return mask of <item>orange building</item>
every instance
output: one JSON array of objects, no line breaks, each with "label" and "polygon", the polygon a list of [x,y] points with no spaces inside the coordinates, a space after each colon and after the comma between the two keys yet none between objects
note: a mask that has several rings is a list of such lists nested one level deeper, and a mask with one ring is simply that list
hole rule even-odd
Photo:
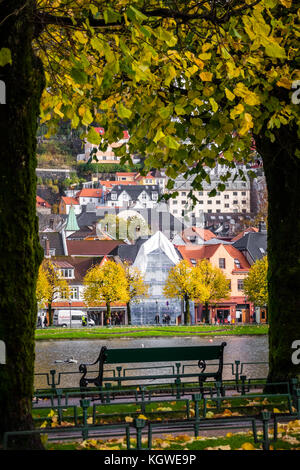
[{"label": "orange building", "polygon": [[[248,262],[241,252],[229,244],[218,243],[209,245],[195,246],[188,245],[184,246],[177,246],[177,248],[183,258],[187,260],[194,266],[202,259],[208,259],[212,265],[221,269],[229,281],[231,290],[229,299],[222,299],[215,304],[210,306],[210,323],[218,322],[223,323],[249,323],[254,321],[254,305],[248,301],[244,294],[243,287],[244,280],[248,273],[250,266]],[[198,322],[202,321],[203,315],[202,316],[203,305],[199,304],[195,306],[195,317]]]}]

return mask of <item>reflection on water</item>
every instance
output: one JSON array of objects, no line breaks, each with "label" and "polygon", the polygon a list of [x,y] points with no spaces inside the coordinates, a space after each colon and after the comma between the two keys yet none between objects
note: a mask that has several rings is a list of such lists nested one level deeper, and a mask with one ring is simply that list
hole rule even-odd
[{"label": "reflection on water", "polygon": [[[49,372],[51,369],[55,369],[57,373],[62,372],[77,372],[78,374],[62,375],[59,387],[78,386],[80,375],[78,372],[79,364],[83,362],[88,363],[94,362],[97,358],[101,347],[105,345],[111,348],[165,347],[172,346],[185,347],[183,346],[217,345],[225,341],[227,344],[224,351],[224,363],[233,363],[237,360],[247,363],[256,362],[268,362],[268,336],[247,336],[223,337],[219,336],[217,337],[181,337],[137,338],[120,338],[100,340],[72,340],[40,341],[36,342],[36,350],[35,373]],[[245,364],[243,368],[243,374],[248,377],[266,377],[268,371],[267,364],[261,364],[257,365]],[[44,376],[36,376],[35,381],[35,388],[41,388],[46,387],[47,383]],[[223,379],[232,379],[232,367],[229,365],[224,367]],[[65,360],[71,357],[78,361],[77,364],[55,363],[55,360]],[[138,366],[132,364],[128,367],[133,367]],[[194,371],[199,371],[198,366]],[[145,370],[142,373],[146,375]],[[96,365],[93,370],[97,369]],[[189,368],[189,372],[193,370]]]}]

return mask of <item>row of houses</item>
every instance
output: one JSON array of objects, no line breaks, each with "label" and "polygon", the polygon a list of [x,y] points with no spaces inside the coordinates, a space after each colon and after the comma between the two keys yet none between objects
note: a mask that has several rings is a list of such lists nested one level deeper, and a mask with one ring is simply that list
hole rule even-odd
[{"label": "row of houses", "polygon": [[[45,257],[49,258],[61,268],[61,273],[69,282],[71,289],[71,300],[56,299],[52,306],[55,311],[71,310],[81,313],[87,311],[97,324],[103,324],[104,304],[88,310],[83,301],[83,279],[87,271],[92,265],[104,263],[108,259],[114,259],[118,264],[126,261],[139,268],[149,286],[149,298],[131,306],[132,324],[152,324],[157,314],[162,318],[167,312],[171,319],[171,323],[176,324],[181,323],[182,305],[180,299],[166,299],[162,291],[170,269],[184,258],[193,266],[201,259],[207,259],[214,265],[220,267],[230,281],[231,293],[230,299],[225,299],[210,307],[210,321],[250,322],[254,321],[261,322],[265,321],[265,311],[255,311],[255,306],[248,301],[243,292],[243,282],[252,264],[267,253],[267,234],[263,223],[258,228],[252,227],[229,240],[222,239],[209,230],[185,225],[168,212],[159,212],[155,209],[142,209],[134,211],[123,211],[123,217],[141,216],[142,212],[153,217],[150,224],[152,229],[147,235],[137,236],[135,240],[113,239],[99,223],[99,213],[85,211],[77,215],[72,205],[68,214],[55,224],[43,228],[40,223],[40,242],[44,250]],[[127,323],[126,305],[113,305],[112,312],[123,325]],[[192,321],[196,323],[203,320],[202,305],[191,304]],[[173,225],[170,231],[171,221]]]}]

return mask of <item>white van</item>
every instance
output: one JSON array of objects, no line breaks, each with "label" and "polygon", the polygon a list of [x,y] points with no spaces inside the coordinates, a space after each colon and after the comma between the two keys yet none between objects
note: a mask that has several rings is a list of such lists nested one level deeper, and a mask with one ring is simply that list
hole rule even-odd
[{"label": "white van", "polygon": [[54,326],[63,327],[72,327],[77,328],[82,326],[82,317],[84,317],[87,321],[88,322],[88,326],[94,326],[95,324],[94,320],[91,319],[87,320],[87,315],[86,312],[77,310],[75,311],[60,310],[56,310],[54,311],[53,320],[53,324]]}]

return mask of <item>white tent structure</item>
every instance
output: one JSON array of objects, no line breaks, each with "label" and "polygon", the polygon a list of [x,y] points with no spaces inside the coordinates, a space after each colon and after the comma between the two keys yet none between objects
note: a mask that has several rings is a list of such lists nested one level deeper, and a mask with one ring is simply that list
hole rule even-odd
[{"label": "white tent structure", "polygon": [[158,231],[142,245],[135,260],[133,266],[138,268],[144,275],[147,269],[148,259],[149,255],[156,250],[161,250],[169,259],[174,266],[180,262],[180,258],[175,249],[174,246],[162,232]]},{"label": "white tent structure", "polygon": [[[141,245],[134,262],[132,266],[140,270],[144,278],[145,283],[149,285],[148,298],[141,299],[141,302],[132,304],[131,308],[132,324],[151,324],[155,323],[155,317],[159,314],[159,323],[164,323],[163,319],[166,315],[170,317],[170,324],[174,324],[178,323],[182,310],[182,303],[180,299],[167,299],[164,294],[163,290],[170,268],[174,266],[180,262],[181,258],[174,246],[162,232],[158,231]],[[190,311],[193,312],[193,307]]]}]

